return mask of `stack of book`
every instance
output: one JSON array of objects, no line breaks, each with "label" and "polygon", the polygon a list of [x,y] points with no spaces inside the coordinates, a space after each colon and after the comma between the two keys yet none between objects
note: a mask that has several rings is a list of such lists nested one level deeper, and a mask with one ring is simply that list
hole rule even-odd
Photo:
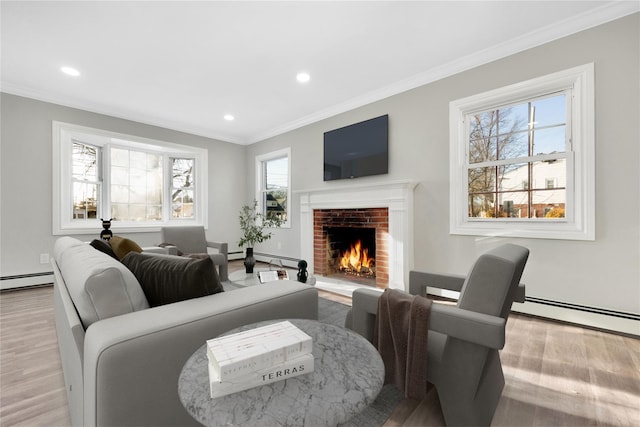
[{"label": "stack of book", "polygon": [[268,325],[207,341],[207,352],[209,377],[211,397],[215,398],[293,377],[314,372],[314,359],[312,353],[312,338],[287,320]]}]

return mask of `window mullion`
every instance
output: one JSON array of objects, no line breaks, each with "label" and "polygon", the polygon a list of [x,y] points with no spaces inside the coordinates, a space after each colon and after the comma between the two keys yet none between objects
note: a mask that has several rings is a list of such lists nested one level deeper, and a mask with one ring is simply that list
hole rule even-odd
[{"label": "window mullion", "polygon": [[172,157],[164,155],[162,163],[163,165],[163,175],[162,181],[163,185],[162,192],[163,201],[162,208],[162,222],[165,223],[171,220],[172,205],[172,199],[171,195],[172,191],[172,176],[173,172],[171,164],[172,162]]}]

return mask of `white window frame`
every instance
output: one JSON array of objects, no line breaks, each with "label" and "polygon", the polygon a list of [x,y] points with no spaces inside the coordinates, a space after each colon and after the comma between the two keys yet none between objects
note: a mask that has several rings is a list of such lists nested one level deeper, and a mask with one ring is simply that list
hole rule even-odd
[{"label": "white window frame", "polygon": [[53,163],[52,191],[53,201],[53,235],[82,234],[98,234],[102,228],[100,217],[109,219],[109,202],[102,203],[96,219],[72,219],[71,167],[72,159],[71,147],[74,139],[103,149],[103,192],[107,189],[109,182],[109,169],[108,154],[104,150],[111,146],[116,146],[136,150],[161,153],[164,157],[164,171],[170,170],[169,159],[175,157],[195,159],[195,181],[194,196],[196,203],[193,219],[172,219],[170,214],[171,200],[169,193],[171,174],[164,174],[163,221],[135,222],[113,221],[111,229],[120,232],[158,232],[162,226],[201,225],[208,229],[208,150],[200,148],[102,130],[63,122],[52,121]]},{"label": "white window frame", "polygon": [[[595,240],[595,101],[594,64],[591,63],[450,102],[450,234],[578,240]],[[464,120],[467,114],[516,103],[568,88],[572,89],[571,116],[566,118],[571,128],[567,131],[571,135],[567,148],[566,218],[558,219],[495,218],[487,219],[468,217],[468,128]]]},{"label": "white window frame", "polygon": [[291,228],[291,163],[291,150],[290,147],[283,149],[255,156],[255,166],[256,188],[255,199],[258,203],[258,212],[264,213],[265,211],[264,207],[263,192],[264,184],[263,179],[264,175],[263,170],[265,162],[276,159],[286,157],[288,160],[287,195],[287,220],[281,224],[280,228]]}]

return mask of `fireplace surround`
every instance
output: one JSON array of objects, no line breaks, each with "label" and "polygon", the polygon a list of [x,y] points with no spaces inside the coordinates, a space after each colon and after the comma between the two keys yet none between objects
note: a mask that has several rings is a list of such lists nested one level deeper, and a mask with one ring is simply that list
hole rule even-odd
[{"label": "fireplace surround", "polygon": [[314,218],[324,211],[379,212],[386,212],[387,218],[386,233],[382,226],[380,232],[376,231],[376,257],[383,261],[378,254],[381,248],[386,254],[386,271],[379,272],[380,262],[376,262],[376,288],[393,288],[405,290],[408,283],[409,270],[413,264],[412,253],[413,248],[411,235],[413,227],[413,191],[416,184],[407,180],[385,183],[354,185],[297,191],[300,198],[300,221],[301,255],[308,263],[310,272],[322,276],[323,267],[319,264],[324,261],[316,256],[315,243],[316,231],[320,224],[314,224]]}]

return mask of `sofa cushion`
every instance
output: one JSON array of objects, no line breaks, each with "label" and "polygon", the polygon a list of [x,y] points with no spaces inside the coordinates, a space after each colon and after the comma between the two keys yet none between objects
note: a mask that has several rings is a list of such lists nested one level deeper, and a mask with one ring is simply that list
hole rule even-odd
[{"label": "sofa cushion", "polygon": [[71,237],[66,236],[58,239],[54,247],[54,257],[59,268],[72,300],[85,329],[98,320],[116,316],[148,308],[148,303],[140,285],[134,275],[120,262],[102,252],[95,249],[89,245]]},{"label": "sofa cushion", "polygon": [[195,259],[184,257],[143,254],[130,252],[122,259],[122,263],[130,269],[139,281],[149,303],[152,307],[204,296],[222,292],[223,289],[213,262],[210,258]]},{"label": "sofa cushion", "polygon": [[110,240],[110,245],[119,260],[122,260],[129,252],[133,251],[138,253],[142,252],[142,248],[134,241],[130,239],[119,236],[113,236]]}]

